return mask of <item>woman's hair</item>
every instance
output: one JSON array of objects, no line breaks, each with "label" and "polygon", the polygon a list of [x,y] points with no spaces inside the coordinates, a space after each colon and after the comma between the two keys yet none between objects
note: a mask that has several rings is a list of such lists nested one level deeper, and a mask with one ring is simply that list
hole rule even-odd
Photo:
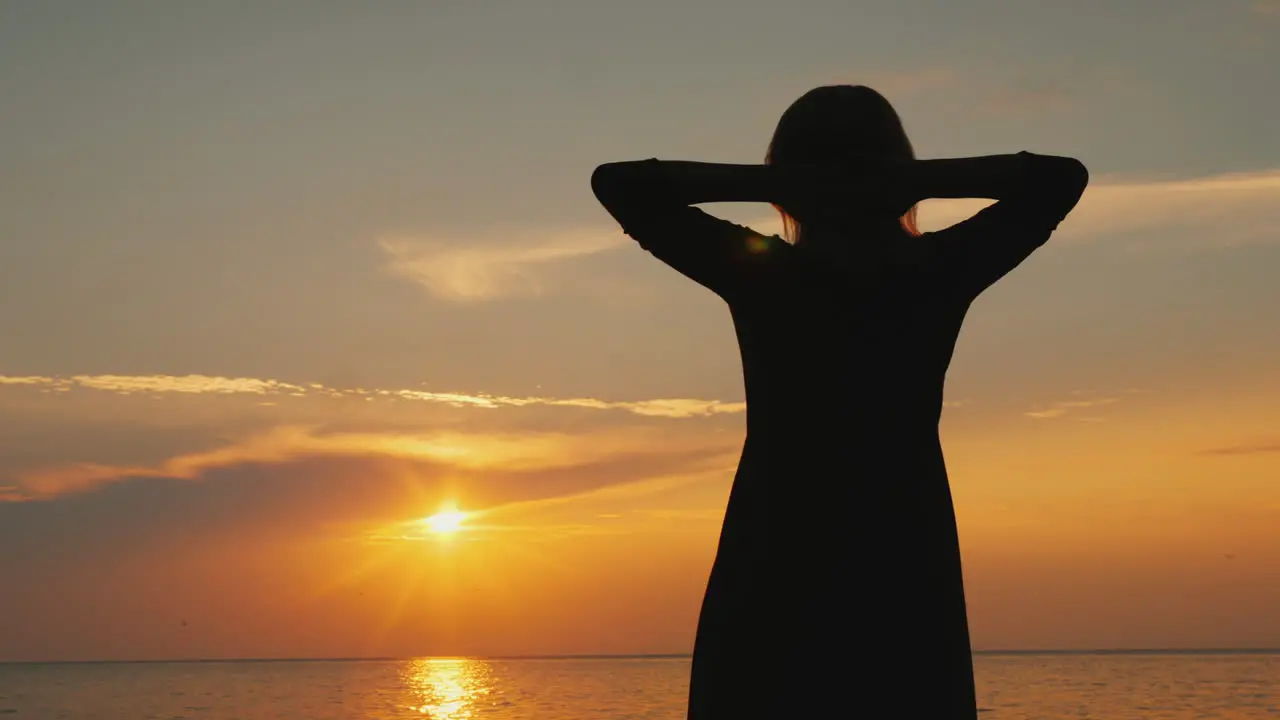
[{"label": "woman's hair", "polygon": [[[765,164],[830,164],[844,158],[861,156],[897,159],[914,159],[914,151],[897,113],[885,97],[869,87],[849,85],[821,86],[809,91],[792,103],[780,118],[766,154]],[[804,230],[798,220],[777,207],[782,216],[786,238],[794,243],[801,239]],[[916,221],[917,210],[914,206],[899,220],[905,231],[913,235],[920,235]]]}]

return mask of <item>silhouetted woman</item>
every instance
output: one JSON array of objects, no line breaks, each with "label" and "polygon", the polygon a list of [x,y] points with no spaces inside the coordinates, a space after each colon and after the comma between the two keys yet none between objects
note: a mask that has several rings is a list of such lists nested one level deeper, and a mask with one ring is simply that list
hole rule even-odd
[{"label": "silhouetted woman", "polygon": [[[1078,160],[1026,153],[962,159],[917,160],[893,106],[876,91],[856,85],[815,88],[793,103],[779,121],[764,166],[649,160],[603,164],[592,176],[593,192],[628,234],[653,255],[726,300],[741,348],[747,406],[747,432],[697,630],[688,711],[691,719],[888,717],[928,720],[977,716],[956,523],[938,431],[945,376],[965,314],[974,299],[1046,241],[1083,194],[1089,174]],[[790,243],[708,215],[693,205],[710,202],[770,202],[782,212]],[[915,226],[915,204],[927,198],[989,198],[997,201],[967,220],[941,231],[920,234]]]}]

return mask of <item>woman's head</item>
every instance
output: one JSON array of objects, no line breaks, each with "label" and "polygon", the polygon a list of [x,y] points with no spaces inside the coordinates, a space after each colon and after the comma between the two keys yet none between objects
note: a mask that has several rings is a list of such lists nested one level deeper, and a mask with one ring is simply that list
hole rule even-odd
[{"label": "woman's head", "polygon": [[[838,162],[843,158],[865,157],[891,159],[914,159],[914,151],[897,113],[887,99],[875,90],[864,86],[837,85],[819,87],[809,91],[791,104],[779,120],[766,155],[766,164],[803,164],[818,165]],[[802,229],[797,221],[782,211],[787,237],[794,242],[800,239]],[[901,218],[902,227],[911,234],[918,234],[914,207]]]}]

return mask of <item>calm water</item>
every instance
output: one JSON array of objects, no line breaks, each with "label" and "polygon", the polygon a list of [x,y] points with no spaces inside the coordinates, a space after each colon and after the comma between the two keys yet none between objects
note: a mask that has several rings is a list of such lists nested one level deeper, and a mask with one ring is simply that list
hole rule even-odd
[{"label": "calm water", "polygon": [[[0,716],[27,719],[204,719],[280,720],[429,718],[433,720],[518,720],[682,719],[689,661],[685,659],[524,660],[504,661],[426,659],[405,661],[229,662],[122,664],[0,664]],[[1090,718],[1162,720],[1280,718],[1280,654],[1166,655],[983,655],[977,661],[982,720],[1045,720]]]}]

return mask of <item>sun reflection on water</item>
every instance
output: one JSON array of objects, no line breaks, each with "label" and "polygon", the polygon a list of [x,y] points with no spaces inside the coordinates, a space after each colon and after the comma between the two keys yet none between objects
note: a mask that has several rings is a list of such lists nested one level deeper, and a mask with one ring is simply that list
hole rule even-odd
[{"label": "sun reflection on water", "polygon": [[476,716],[477,706],[492,690],[492,670],[487,663],[477,660],[462,658],[430,658],[410,661],[404,670],[405,682],[411,692],[412,704],[409,709],[433,720],[468,720]]}]

